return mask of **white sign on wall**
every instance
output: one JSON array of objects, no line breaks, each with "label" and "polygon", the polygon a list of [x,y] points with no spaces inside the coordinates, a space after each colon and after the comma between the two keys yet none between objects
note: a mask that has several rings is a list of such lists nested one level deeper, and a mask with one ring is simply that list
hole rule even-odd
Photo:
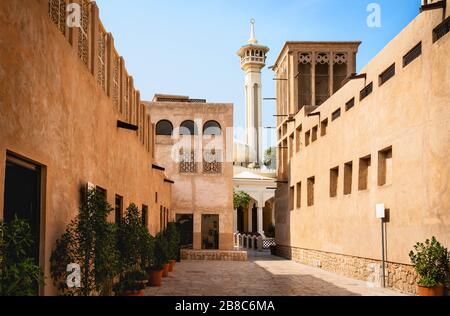
[{"label": "white sign on wall", "polygon": [[383,204],[377,204],[376,207],[376,218],[379,219],[384,219],[385,217],[385,205]]}]

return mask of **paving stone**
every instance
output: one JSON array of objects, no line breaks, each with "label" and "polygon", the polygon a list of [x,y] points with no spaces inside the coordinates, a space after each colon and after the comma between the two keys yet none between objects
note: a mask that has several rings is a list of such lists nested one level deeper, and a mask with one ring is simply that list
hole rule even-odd
[{"label": "paving stone", "polygon": [[403,294],[387,289],[372,287],[364,281],[354,280],[337,274],[265,254],[256,256],[249,254],[248,261],[183,261],[176,264],[174,272],[170,274],[170,278],[164,278],[162,287],[158,288],[152,287],[147,288],[145,292],[148,296],[244,296],[274,296],[278,295],[285,296],[348,296],[352,295],[375,296],[394,296]]}]

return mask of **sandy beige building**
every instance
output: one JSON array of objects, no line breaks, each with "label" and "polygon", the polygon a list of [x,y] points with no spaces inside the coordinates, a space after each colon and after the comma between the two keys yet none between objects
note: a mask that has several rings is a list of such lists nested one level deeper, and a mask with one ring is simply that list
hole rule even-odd
[{"label": "sandy beige building", "polygon": [[58,4],[64,1],[33,0],[24,5],[22,0],[0,1],[0,117],[0,218],[9,219],[17,215],[30,219],[36,244],[36,258],[46,275],[46,286],[41,290],[41,294],[55,294],[49,273],[49,257],[57,239],[78,212],[80,196],[79,191],[89,183],[106,191],[108,202],[116,208],[115,214],[111,214],[111,222],[117,219],[132,201],[141,209],[147,210],[145,218],[152,234],[156,234],[171,217],[171,184],[160,166],[155,165],[153,129],[150,116],[133,85],[133,78],[127,74],[124,61],[115,50],[113,36],[105,31],[98,17],[98,9],[96,5],[87,1],[76,1],[82,4],[82,28],[67,28],[65,22],[65,7]]},{"label": "sandy beige building", "polygon": [[[355,57],[359,43],[307,42],[287,42],[274,65],[275,77],[288,79],[278,82],[277,111],[281,116],[277,124],[279,152],[278,189],[276,193],[276,239],[279,254],[292,259],[374,283],[381,283],[382,227],[385,235],[386,285],[404,292],[414,293],[416,277],[409,260],[408,253],[416,242],[435,236],[446,246],[450,247],[450,157],[450,67],[449,6],[444,16],[442,7],[423,11],[370,62],[358,74],[351,75],[355,70]],[[384,204],[387,214],[383,226],[375,211],[377,204]]]},{"label": "sandy beige building", "polygon": [[182,242],[185,247],[197,250],[208,249],[233,250],[233,191],[232,187],[233,169],[232,163],[233,153],[233,105],[224,103],[208,103],[204,100],[180,96],[156,95],[151,102],[146,102],[155,128],[156,139],[155,156],[157,163],[166,167],[166,173],[174,182],[173,187],[171,209],[182,230]]}]

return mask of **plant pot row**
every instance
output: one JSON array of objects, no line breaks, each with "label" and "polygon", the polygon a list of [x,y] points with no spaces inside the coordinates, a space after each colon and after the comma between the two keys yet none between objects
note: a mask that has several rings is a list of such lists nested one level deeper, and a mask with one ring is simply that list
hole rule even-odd
[{"label": "plant pot row", "polygon": [[119,296],[144,296],[145,288],[147,285],[150,286],[160,287],[162,284],[162,279],[169,276],[169,272],[173,272],[176,260],[170,260],[169,262],[163,265],[163,268],[158,270],[154,269],[149,271],[146,279],[138,280],[135,281],[136,284],[139,284],[142,289],[128,290],[123,291]]},{"label": "plant pot row", "polygon": [[173,272],[176,261],[177,260],[170,260],[168,264],[167,262],[163,267],[163,269],[157,270],[151,270],[149,273],[149,278],[148,283],[150,286],[154,286],[159,287],[162,285],[162,278],[168,277],[169,273],[169,272]]}]

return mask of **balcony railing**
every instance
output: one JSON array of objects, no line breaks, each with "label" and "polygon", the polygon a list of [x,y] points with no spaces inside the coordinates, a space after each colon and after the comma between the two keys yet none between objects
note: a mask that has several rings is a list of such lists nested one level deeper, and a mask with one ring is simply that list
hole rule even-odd
[{"label": "balcony railing", "polygon": [[246,56],[241,58],[241,65],[242,65],[246,63],[254,63],[265,64],[265,57],[250,56]]},{"label": "balcony railing", "polygon": [[238,233],[234,233],[233,236],[234,243],[234,247],[238,249],[245,249],[261,251],[266,250],[270,248],[270,246],[275,246],[276,244],[274,238],[267,238],[260,236],[251,235]]}]

